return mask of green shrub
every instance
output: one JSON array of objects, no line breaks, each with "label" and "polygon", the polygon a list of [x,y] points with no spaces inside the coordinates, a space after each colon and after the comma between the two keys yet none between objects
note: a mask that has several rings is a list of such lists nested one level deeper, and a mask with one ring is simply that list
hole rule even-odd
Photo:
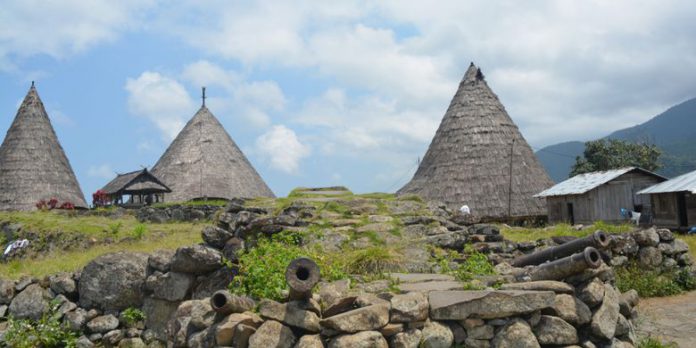
[{"label": "green shrub", "polygon": [[674,280],[684,291],[690,291],[696,289],[696,279],[689,269],[683,269],[675,273]]},{"label": "green shrub", "polygon": [[145,320],[145,314],[139,309],[131,307],[129,307],[122,312],[122,315],[124,320],[129,326],[133,326],[137,323]]},{"label": "green shrub", "polygon": [[679,348],[677,347],[679,346],[672,342],[668,343],[663,343],[663,342],[656,338],[650,337],[646,337],[642,339],[637,343],[636,348]]},{"label": "green shrub", "polygon": [[135,226],[132,232],[132,237],[138,240],[142,239],[145,234],[147,231],[147,226],[143,224],[139,224]]},{"label": "green shrub", "polygon": [[675,295],[680,293],[686,290],[680,285],[679,281],[686,282],[693,282],[693,279],[689,279],[684,277],[680,280],[679,272],[669,272],[661,273],[656,270],[647,270],[634,264],[632,264],[624,268],[616,268],[616,285],[619,290],[623,292],[633,289],[637,291],[640,297],[659,297]]},{"label": "green shrub", "polygon": [[[466,260],[455,268],[450,265],[453,260],[461,256],[455,251],[432,247],[431,254],[433,261],[439,265],[441,273],[453,275],[457,279],[462,282],[467,283],[471,282],[474,276],[489,275],[495,274],[495,270],[493,265],[488,259],[486,255],[467,247],[464,252],[467,256]],[[471,287],[477,287],[474,283]]]},{"label": "green shrub", "polygon": [[4,342],[8,347],[25,348],[41,347],[45,348],[60,347],[76,347],[77,334],[62,326],[59,317],[56,313],[60,305],[56,300],[50,303],[49,310],[38,321],[26,320],[20,320],[9,317],[7,329],[4,338]]},{"label": "green shrub", "polygon": [[285,281],[285,271],[289,263],[296,258],[304,256],[312,259],[319,265],[322,278],[326,280],[333,280],[345,278],[346,274],[342,271],[343,267],[340,262],[335,261],[325,253],[318,249],[309,249],[303,248],[297,244],[296,235],[284,232],[274,235],[271,239],[265,238],[259,239],[256,246],[240,253],[239,258],[239,273],[230,284],[230,289],[233,293],[250,295],[255,298],[265,298],[277,300],[282,300],[282,291],[286,289],[287,285]]}]

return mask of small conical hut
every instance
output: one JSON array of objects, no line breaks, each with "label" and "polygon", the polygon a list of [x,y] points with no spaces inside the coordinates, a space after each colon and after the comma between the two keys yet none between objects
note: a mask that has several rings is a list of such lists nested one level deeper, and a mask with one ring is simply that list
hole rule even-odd
[{"label": "small conical hut", "polygon": [[152,173],[163,182],[167,184],[172,191],[167,197],[168,202],[185,201],[199,199],[221,199],[267,197],[274,197],[273,193],[216,118],[209,110],[204,103],[194,116],[186,125],[178,135],[152,169]]},{"label": "small conical hut", "polygon": [[553,184],[528,144],[496,95],[488,86],[481,71],[472,63],[464,76],[432,141],[412,180],[399,190],[398,194],[416,194],[425,199],[442,202],[454,210],[466,204],[471,209],[471,213],[481,218],[500,219],[546,215],[545,201],[532,196]]},{"label": "small conical hut", "polygon": [[0,147],[0,210],[31,210],[36,209],[36,205],[40,200],[48,201],[53,198],[58,199],[58,204],[71,203],[76,207],[87,208],[86,202],[70,164],[59,142],[43,104],[32,81],[32,86],[23,101]]}]

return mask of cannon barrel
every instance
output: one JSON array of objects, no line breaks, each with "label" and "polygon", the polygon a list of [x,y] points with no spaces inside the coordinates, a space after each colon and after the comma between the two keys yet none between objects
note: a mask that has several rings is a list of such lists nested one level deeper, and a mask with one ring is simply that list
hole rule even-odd
[{"label": "cannon barrel", "polygon": [[596,268],[600,267],[602,263],[602,259],[598,250],[592,247],[586,247],[583,252],[577,253],[570,256],[546,263],[538,266],[529,273],[532,281],[541,280],[561,280],[590,268]]},{"label": "cannon barrel", "polygon": [[588,236],[576,239],[560,245],[558,246],[552,247],[530,254],[518,257],[512,261],[512,266],[517,267],[523,267],[529,265],[538,265],[548,261],[554,260],[569,256],[582,251],[587,247],[593,247],[597,249],[604,249],[609,246],[610,240],[609,236],[604,231],[596,231],[596,232]]},{"label": "cannon barrel", "polygon": [[318,282],[320,278],[320,270],[318,265],[312,260],[308,258],[301,257],[291,261],[286,270],[285,277],[287,283],[290,289],[288,299],[291,300],[306,300],[312,297],[312,289]]},{"label": "cannon barrel", "polygon": [[219,290],[212,295],[210,299],[211,306],[214,311],[223,315],[234,313],[241,313],[253,309],[255,305],[254,300],[248,297],[232,295],[228,290]]}]

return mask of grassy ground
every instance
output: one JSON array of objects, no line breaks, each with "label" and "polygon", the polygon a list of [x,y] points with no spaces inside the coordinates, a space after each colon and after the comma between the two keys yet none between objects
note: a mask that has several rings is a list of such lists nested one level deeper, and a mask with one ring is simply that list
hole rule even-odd
[{"label": "grassy ground", "polygon": [[[45,254],[37,258],[14,260],[4,263],[0,263],[0,278],[18,278],[24,275],[39,277],[62,271],[71,271],[78,270],[94,258],[103,254],[120,251],[149,252],[159,249],[174,249],[181,246],[197,243],[201,241],[200,232],[203,225],[188,223],[140,224],[133,216],[128,215],[118,218],[114,218],[102,216],[74,216],[60,212],[52,212],[0,212],[0,222],[17,222],[23,224],[23,230],[47,234],[63,233],[70,234],[82,234],[94,241],[94,245],[86,249],[60,250]],[[112,240],[108,244],[103,241],[107,239]]]}]

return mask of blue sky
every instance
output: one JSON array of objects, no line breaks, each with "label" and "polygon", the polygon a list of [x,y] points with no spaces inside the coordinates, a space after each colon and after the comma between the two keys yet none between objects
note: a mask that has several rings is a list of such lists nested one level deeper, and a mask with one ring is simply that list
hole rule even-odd
[{"label": "blue sky", "polygon": [[0,15],[0,133],[4,136],[31,81],[36,80],[37,88],[87,198],[117,173],[154,165],[178,131],[200,106],[200,86],[208,86],[208,105],[276,194],[284,195],[294,187],[343,184],[358,192],[395,191],[411,177],[418,157],[423,155],[470,60],[478,64],[533,148],[568,140],[588,140],[644,121],[676,103],[696,96],[696,6],[688,1],[530,1],[521,5],[516,1],[377,1],[269,1],[20,1],[4,1]]}]

